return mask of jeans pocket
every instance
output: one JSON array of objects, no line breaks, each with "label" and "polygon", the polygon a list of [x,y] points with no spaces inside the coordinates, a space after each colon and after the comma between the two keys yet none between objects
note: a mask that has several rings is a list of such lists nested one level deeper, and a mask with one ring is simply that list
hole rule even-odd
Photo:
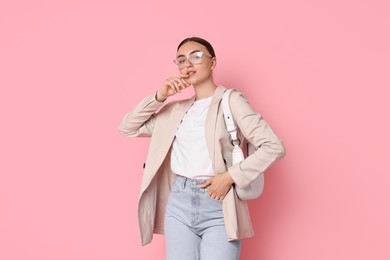
[{"label": "jeans pocket", "polygon": [[204,192],[205,190],[205,196],[210,200],[215,202],[222,203],[222,200],[217,200],[211,197],[208,192],[209,189],[207,188],[205,188]]}]

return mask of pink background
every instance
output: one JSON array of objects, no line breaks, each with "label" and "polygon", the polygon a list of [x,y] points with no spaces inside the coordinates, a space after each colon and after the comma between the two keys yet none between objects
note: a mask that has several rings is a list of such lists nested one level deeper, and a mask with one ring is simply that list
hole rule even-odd
[{"label": "pink background", "polygon": [[[389,4],[386,0],[277,1],[126,1],[104,0],[38,1],[2,1],[0,5],[0,132],[0,259],[9,260],[164,259],[164,238],[156,235],[152,244],[141,248],[137,222],[137,204],[143,164],[150,139],[128,139],[119,134],[118,125],[125,114],[142,98],[157,90],[164,79],[178,74],[173,62],[177,45],[183,38],[196,35],[208,39],[216,50],[218,64],[215,74],[216,82],[227,87],[237,87],[247,94],[251,103],[266,119],[286,144],[287,156],[267,172],[265,191],[261,198],[250,203],[256,236],[243,242],[242,259],[290,260],[355,259],[390,259],[390,235],[389,104],[390,70]],[[192,96],[193,90],[186,90],[179,98]]]}]

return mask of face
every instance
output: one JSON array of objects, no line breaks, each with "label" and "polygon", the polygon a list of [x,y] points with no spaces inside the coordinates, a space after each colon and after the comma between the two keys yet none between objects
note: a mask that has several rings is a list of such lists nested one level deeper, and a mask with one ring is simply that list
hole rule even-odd
[{"label": "face", "polygon": [[180,47],[177,53],[177,58],[185,57],[189,57],[190,54],[194,55],[193,52],[200,51],[204,53],[201,57],[202,58],[196,57],[197,61],[195,64],[191,63],[188,59],[184,62],[184,67],[179,67],[180,74],[188,75],[188,78],[183,79],[187,82],[193,85],[200,84],[212,79],[212,71],[216,64],[215,58],[211,58],[211,56],[206,47],[196,42],[187,42]]}]

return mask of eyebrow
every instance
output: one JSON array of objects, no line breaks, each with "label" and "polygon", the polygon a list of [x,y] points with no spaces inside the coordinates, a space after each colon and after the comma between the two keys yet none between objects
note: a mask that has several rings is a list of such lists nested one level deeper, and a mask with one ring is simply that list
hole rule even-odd
[{"label": "eyebrow", "polygon": [[[189,55],[196,52],[200,52],[202,50],[195,50],[191,52],[190,51]],[[178,54],[177,58],[181,57],[185,57],[185,55],[183,54],[179,55]]]}]

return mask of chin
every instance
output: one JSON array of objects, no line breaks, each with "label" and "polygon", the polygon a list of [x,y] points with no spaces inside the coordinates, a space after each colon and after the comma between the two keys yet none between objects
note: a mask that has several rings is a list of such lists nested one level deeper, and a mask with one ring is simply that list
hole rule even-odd
[{"label": "chin", "polygon": [[207,77],[206,79],[200,78],[193,77],[195,78],[191,78],[187,80],[188,83],[193,85],[197,85],[201,84],[206,81],[207,81]]},{"label": "chin", "polygon": [[193,79],[186,79],[186,82],[193,85],[194,84],[200,83],[197,81],[199,80]]}]

